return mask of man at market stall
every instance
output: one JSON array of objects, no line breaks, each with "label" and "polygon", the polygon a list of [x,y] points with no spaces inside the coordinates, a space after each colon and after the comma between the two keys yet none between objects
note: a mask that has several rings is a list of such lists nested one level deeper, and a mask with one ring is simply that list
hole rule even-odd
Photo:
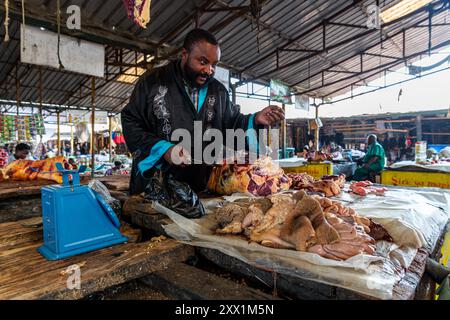
[{"label": "man at market stall", "polygon": [[383,147],[377,141],[377,136],[373,134],[368,136],[367,142],[368,144],[368,149],[365,156],[363,160],[363,164],[361,167],[357,168],[353,176],[353,180],[357,181],[370,180],[374,180],[374,177],[378,174],[384,169],[385,163],[385,152]]},{"label": "man at market stall", "polygon": [[[215,36],[205,30],[195,29],[188,33],[184,41],[180,59],[146,73],[137,83],[129,103],[121,113],[123,132],[128,149],[133,153],[133,161],[130,185],[130,193],[135,194],[143,192],[149,178],[164,164],[175,179],[188,183],[195,192],[205,189],[211,168],[203,163],[190,164],[192,150],[186,150],[171,140],[171,133],[177,129],[186,129],[193,137],[194,129],[194,121],[201,121],[203,132],[210,128],[218,129],[225,135],[225,129],[258,129],[275,124],[284,119],[284,111],[276,106],[269,106],[255,114],[244,115],[240,113],[237,107],[230,101],[229,94],[224,85],[214,78],[215,69],[220,59],[221,51]],[[174,158],[182,158],[181,163]]]},{"label": "man at market stall", "polygon": [[31,148],[28,144],[24,143],[20,143],[16,145],[14,153],[10,155],[8,160],[8,164],[16,160],[34,160],[34,159],[31,155]]}]

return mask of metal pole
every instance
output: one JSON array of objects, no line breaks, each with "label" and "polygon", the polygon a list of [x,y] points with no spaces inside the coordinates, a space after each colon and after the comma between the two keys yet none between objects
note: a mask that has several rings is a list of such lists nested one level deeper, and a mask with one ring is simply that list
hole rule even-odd
[{"label": "metal pole", "polygon": [[[282,144],[281,148],[282,150],[282,154],[281,159],[285,158],[286,156],[286,121],[285,119],[281,121],[281,128]],[[282,107],[284,114],[285,112],[285,105],[286,104],[282,103]]]},{"label": "metal pole", "polygon": [[42,113],[42,108],[43,98],[42,93],[43,95],[42,78],[42,68],[43,67],[39,66],[39,110],[41,115]]},{"label": "metal pole", "polygon": [[319,106],[317,105],[314,107],[316,108],[315,112],[315,116],[316,124],[317,127],[315,131],[315,147],[316,151],[319,151],[319,128],[318,124],[319,114]]},{"label": "metal pole", "polygon": [[[271,133],[271,126],[268,127],[267,138],[267,144],[270,148],[272,142]],[[269,87],[269,93],[268,104],[270,107],[271,103],[270,89]],[[271,151],[279,153],[278,152],[278,150],[273,151],[273,150]]]},{"label": "metal pole", "polygon": [[[43,67],[39,66],[39,113],[42,117],[42,90],[42,68]],[[42,135],[39,135],[41,142],[42,140]]]},{"label": "metal pole", "polygon": [[74,142],[73,127],[73,123],[70,124],[71,132],[70,131],[71,135],[70,148],[71,155],[75,154],[74,153]]},{"label": "metal pole", "polygon": [[92,87],[91,104],[92,108],[91,113],[91,151],[91,176],[92,180],[94,178],[95,158],[95,145],[94,147],[95,141],[95,102],[95,93],[96,95],[95,88],[95,77],[92,77]]},{"label": "metal pole", "polygon": [[17,64],[15,69],[16,87],[16,112],[18,117],[19,115],[19,108],[21,104],[20,91],[20,81],[18,77],[18,66]]},{"label": "metal pole", "polygon": [[236,87],[235,85],[231,85],[232,97],[232,102],[234,106],[236,103]]},{"label": "metal pole", "polygon": [[110,115],[109,116],[109,161],[112,162],[112,117],[114,116]]},{"label": "metal pole", "polygon": [[58,110],[57,113],[57,153],[55,153],[59,156],[61,155],[60,140],[60,110]]},{"label": "metal pole", "polygon": [[[43,95],[42,78],[42,68],[43,67],[39,66],[39,113],[41,117],[42,115],[42,108],[43,98],[42,93]],[[40,135],[40,142],[42,142],[42,135]]]},{"label": "metal pole", "polygon": [[417,140],[415,141],[421,141],[422,139],[422,117],[421,115],[417,115],[416,120],[416,138]]}]

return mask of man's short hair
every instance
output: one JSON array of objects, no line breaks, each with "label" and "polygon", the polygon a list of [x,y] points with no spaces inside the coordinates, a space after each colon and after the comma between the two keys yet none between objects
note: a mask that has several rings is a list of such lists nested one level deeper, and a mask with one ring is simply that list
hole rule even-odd
[{"label": "man's short hair", "polygon": [[218,42],[214,35],[208,31],[203,29],[197,28],[192,30],[191,30],[186,36],[184,40],[183,46],[187,51],[191,51],[195,43],[199,42],[200,41],[205,41],[209,43],[214,45],[218,45]]},{"label": "man's short hair", "polygon": [[16,145],[15,150],[18,151],[31,151],[31,147],[28,144],[24,143],[20,143]]}]

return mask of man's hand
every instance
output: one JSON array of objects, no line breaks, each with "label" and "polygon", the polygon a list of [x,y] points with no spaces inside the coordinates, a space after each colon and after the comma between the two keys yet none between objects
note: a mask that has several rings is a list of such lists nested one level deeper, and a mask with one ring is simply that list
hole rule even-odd
[{"label": "man's hand", "polygon": [[164,155],[164,159],[171,165],[179,165],[183,167],[187,165],[191,164],[191,157],[188,151],[182,147],[177,145],[168,149]]},{"label": "man's hand", "polygon": [[367,163],[363,165],[364,170],[365,169],[369,169],[369,166],[371,166]]},{"label": "man's hand", "polygon": [[272,126],[278,123],[282,120],[285,119],[285,115],[283,109],[279,107],[274,105],[271,105],[256,113],[254,120],[256,125]]}]

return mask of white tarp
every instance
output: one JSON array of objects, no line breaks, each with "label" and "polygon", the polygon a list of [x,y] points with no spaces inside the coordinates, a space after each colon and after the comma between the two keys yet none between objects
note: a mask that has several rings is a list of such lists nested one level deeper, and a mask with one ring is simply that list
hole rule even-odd
[{"label": "white tarp", "polygon": [[[384,196],[369,196],[364,198],[344,192],[340,198],[347,205],[357,210],[360,215],[370,217],[383,224],[390,233],[396,243],[394,244],[383,241],[377,241],[377,252],[375,256],[360,254],[344,261],[334,261],[315,254],[290,250],[268,248],[255,243],[251,243],[239,237],[214,235],[214,231],[216,227],[209,214],[200,219],[190,220],[156,203],[154,205],[155,209],[171,218],[174,223],[166,227],[166,232],[176,239],[192,245],[216,249],[252,265],[266,268],[282,273],[349,289],[370,296],[382,299],[391,299],[394,285],[402,278],[404,270],[408,268],[417,252],[417,248],[422,246],[431,247],[435,244],[441,231],[447,222],[450,209],[450,193],[439,190],[422,191],[406,188],[391,188]],[[218,204],[217,200],[205,201],[207,212]],[[231,201],[244,195],[237,195],[226,200]]]}]

